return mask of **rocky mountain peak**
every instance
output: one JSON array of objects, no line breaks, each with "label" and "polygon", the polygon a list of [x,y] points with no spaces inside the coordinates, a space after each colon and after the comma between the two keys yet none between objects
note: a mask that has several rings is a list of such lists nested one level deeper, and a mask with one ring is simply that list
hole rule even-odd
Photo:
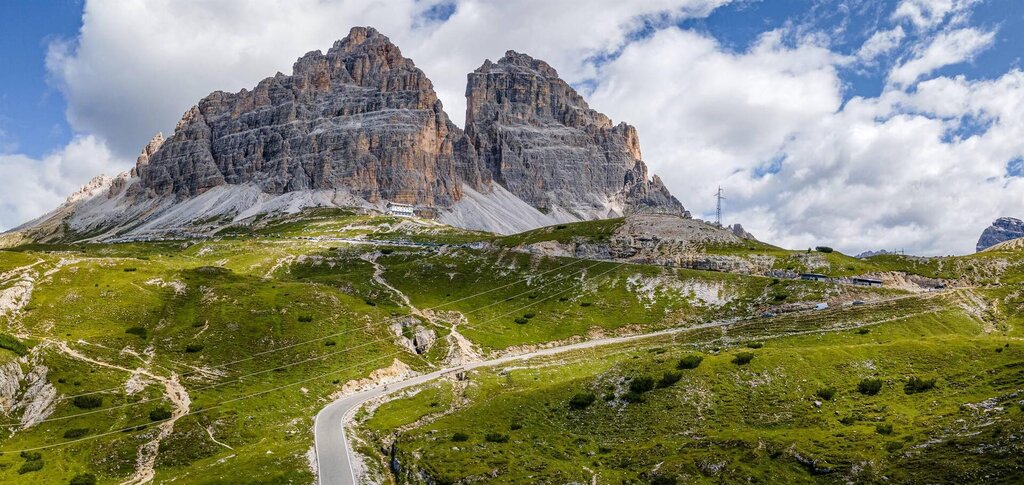
[{"label": "rocky mountain peak", "polygon": [[1011,217],[1000,217],[993,222],[993,224],[984,230],[981,235],[976,246],[976,250],[980,251],[1005,241],[1024,237],[1024,221]]},{"label": "rocky mountain peak", "polygon": [[150,157],[158,151],[163,144],[165,140],[162,132],[158,132],[147,144],[143,149],[137,158],[135,167],[132,172],[133,176],[137,175],[140,168],[149,164]]},{"label": "rocky mountain peak", "polygon": [[530,73],[539,75],[548,78],[558,78],[559,76],[556,70],[546,62],[542,60],[536,59],[526,54],[517,52],[513,50],[508,50],[498,62],[498,65],[507,68],[513,68],[517,67],[522,68],[524,73]]},{"label": "rocky mountain peak", "polygon": [[457,169],[470,170],[474,157],[462,131],[448,120],[428,78],[385,37],[372,28],[357,27],[324,54],[319,51],[309,52],[295,63],[293,74],[266,78],[253,89],[235,93],[213,92],[184,115],[174,133],[138,172],[147,193],[156,196],[172,194],[180,199],[195,196],[217,186],[253,184],[266,194],[325,189],[346,191],[370,202],[385,200],[448,207],[460,198]]},{"label": "rocky mountain peak", "polygon": [[487,61],[468,76],[466,130],[484,167],[488,169],[492,178],[518,197],[543,211],[560,211],[582,218],[604,217],[623,214],[635,209],[663,211],[684,214],[681,204],[671,196],[658,179],[648,179],[647,167],[642,161],[638,134],[635,128],[625,123],[614,125],[608,117],[590,108],[582,96],[563,80],[551,66],[526,54],[510,51],[496,63]]},{"label": "rocky mountain peak", "polygon": [[323,205],[382,209],[386,202],[413,204],[444,222],[461,227],[510,233],[558,223],[619,216],[641,211],[689,215],[656,176],[651,176],[642,158],[637,130],[626,123],[613,124],[607,116],[595,110],[547,62],[510,50],[496,62],[487,61],[468,76],[466,131],[452,124],[427,76],[384,35],[369,27],[356,27],[325,51],[309,51],[294,63],[292,74],[279,73],[239,92],[214,91],[186,111],[169,137],[158,134],[143,148],[131,173],[110,180],[106,198],[94,198],[56,216],[77,232],[136,233],[152,237],[194,226],[196,222],[244,219],[262,213]]}]

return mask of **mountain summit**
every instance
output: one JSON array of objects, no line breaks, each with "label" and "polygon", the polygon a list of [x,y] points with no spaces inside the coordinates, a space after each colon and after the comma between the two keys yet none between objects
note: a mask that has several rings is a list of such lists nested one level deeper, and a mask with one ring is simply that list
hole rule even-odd
[{"label": "mountain summit", "polygon": [[635,212],[664,212],[689,215],[657,177],[650,178],[641,156],[637,131],[625,123],[616,124],[590,107],[547,63],[510,50],[498,63],[487,61],[468,76],[466,132],[450,121],[427,76],[386,37],[370,27],[357,27],[325,53],[315,50],[298,59],[290,76],[279,73],[237,93],[213,92],[186,112],[169,138],[158,135],[143,148],[135,168],[114,178],[103,178],[50,214],[17,229],[34,240],[108,240],[208,234],[228,224],[244,223],[269,213],[297,211],[307,207],[336,206],[383,210],[388,202],[411,204],[436,215],[441,222],[465,228],[511,233],[556,223],[613,217]]},{"label": "mountain summit", "polygon": [[993,222],[992,225],[985,229],[980,236],[976,246],[977,251],[981,251],[997,244],[1010,240],[1024,237],[1024,221],[1016,218],[1008,217],[1000,217]]}]

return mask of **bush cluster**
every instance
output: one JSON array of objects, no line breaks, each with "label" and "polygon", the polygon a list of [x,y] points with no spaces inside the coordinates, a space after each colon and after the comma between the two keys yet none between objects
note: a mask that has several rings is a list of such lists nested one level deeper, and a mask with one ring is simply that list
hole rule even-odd
[{"label": "bush cluster", "polygon": [[485,441],[493,443],[507,443],[509,440],[509,435],[493,432],[485,434]]},{"label": "bush cluster", "polygon": [[298,318],[298,322],[303,323],[309,323],[313,321],[313,317],[310,315],[300,315]]},{"label": "bush cluster", "polygon": [[835,388],[829,387],[824,387],[826,388],[821,388],[816,391],[816,396],[823,400],[828,401],[832,400],[836,392]]},{"label": "bush cluster", "polygon": [[65,431],[63,437],[66,439],[72,439],[79,438],[85,436],[88,432],[88,428],[73,428]]},{"label": "bush cluster", "polygon": [[17,473],[23,474],[40,470],[42,469],[44,464],[40,453],[36,452],[24,452],[24,451],[19,454],[25,461],[19,469]]},{"label": "bush cluster", "polygon": [[687,355],[681,359],[677,365],[677,369],[696,369],[701,363],[704,357],[697,355]]},{"label": "bush cluster", "polygon": [[759,349],[763,347],[763,343],[761,342],[750,342],[746,344],[747,347],[753,349]]},{"label": "bush cluster", "polygon": [[97,480],[94,474],[86,473],[84,474],[80,474],[73,477],[69,483],[69,485],[97,485]]},{"label": "bush cluster", "polygon": [[672,371],[666,371],[661,378],[657,383],[657,388],[666,388],[671,386],[681,380],[682,372]]},{"label": "bush cluster", "polygon": [[880,423],[876,425],[876,433],[884,435],[888,435],[892,434],[893,430],[893,426],[888,423]]},{"label": "bush cluster", "polygon": [[139,326],[135,326],[129,328],[125,330],[125,333],[135,335],[143,339],[146,339],[148,334],[146,328]]},{"label": "bush cluster", "polygon": [[815,249],[816,251],[824,253],[830,253],[834,252],[834,249],[830,247],[826,246],[817,246]]},{"label": "bush cluster", "polygon": [[185,349],[184,349],[186,353],[196,353],[201,351],[205,348],[203,344],[195,343],[191,343],[186,345]]},{"label": "bush cluster", "polygon": [[0,333],[0,348],[9,350],[21,356],[26,355],[28,351],[26,346],[17,338],[7,334]]},{"label": "bush cluster", "polygon": [[882,380],[875,378],[866,378],[858,383],[857,389],[861,394],[868,395],[875,395],[879,393],[882,387]]},{"label": "bush cluster", "polygon": [[469,435],[465,433],[461,432],[457,432],[452,435],[451,440],[451,441],[456,442],[464,442],[469,440]]},{"label": "bush cluster", "polygon": [[740,352],[733,357],[732,363],[739,365],[745,365],[751,362],[754,357],[754,353],[744,352]]},{"label": "bush cluster", "polygon": [[97,396],[91,395],[81,395],[75,397],[72,402],[77,407],[81,409],[90,409],[97,408],[102,406],[102,398]]},{"label": "bush cluster", "polygon": [[596,401],[596,396],[590,392],[582,392],[574,395],[569,402],[569,407],[572,409],[579,410],[587,408]]},{"label": "bush cluster", "polygon": [[654,389],[655,383],[653,378],[645,376],[638,377],[635,377],[630,381],[629,386],[630,391],[638,394],[642,394],[651,390]]},{"label": "bush cluster", "polygon": [[170,411],[165,408],[157,408],[150,411],[149,415],[150,421],[161,421],[165,420],[170,419],[172,415],[171,411]]},{"label": "bush cluster", "polygon": [[916,376],[911,376],[904,386],[904,390],[907,395],[928,391],[935,387],[936,379],[922,379]]}]

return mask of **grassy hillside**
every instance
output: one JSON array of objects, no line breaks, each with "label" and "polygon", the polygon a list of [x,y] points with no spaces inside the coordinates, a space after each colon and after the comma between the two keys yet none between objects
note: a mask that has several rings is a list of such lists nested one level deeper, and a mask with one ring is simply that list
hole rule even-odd
[{"label": "grassy hillside", "polygon": [[[951,301],[904,301],[892,307],[834,313],[805,328],[838,327],[831,331],[813,331],[805,335],[783,336],[806,323],[796,318],[773,322],[770,330],[753,325],[611,348],[472,373],[466,382],[447,383],[433,384],[416,395],[380,406],[362,426],[370,440],[394,445],[401,468],[381,475],[415,483],[420,472],[440,483],[471,482],[483,479],[517,483],[536,482],[658,483],[785,482],[941,482],[1014,481],[1022,475],[1019,434],[1024,430],[1020,388],[1024,380],[1019,364],[1024,355],[1024,342],[995,333],[986,333],[982,324],[956,308]],[[877,379],[881,387],[875,395],[857,391],[864,379]],[[691,355],[702,358],[696,368],[680,368],[680,362]],[[908,388],[911,377],[921,378],[926,384]],[[736,363],[743,353],[752,357],[748,364]]]},{"label": "grassy hillside", "polygon": [[[674,328],[689,329],[675,338],[591,351],[539,367],[474,373],[468,382],[436,383],[409,399],[383,405],[363,427],[372,444],[361,449],[375,459],[395,431],[406,470],[425,469],[436,478],[478,477],[493,470],[512,481],[582,481],[580,462],[609,480],[649,480],[654,458],[666,450],[696,449],[736,465],[725,477],[761,476],[802,477],[806,467],[792,464],[789,444],[845,473],[853,466],[837,457],[852,448],[836,432],[867,429],[881,417],[895,425],[881,447],[912,426],[897,411],[945,424],[949,407],[995,397],[997,376],[1011,383],[1015,341],[1020,338],[1019,254],[1011,251],[922,267],[986,278],[993,283],[951,295],[913,297],[898,288],[873,288],[521,252],[531,242],[610,238],[622,220],[554,226],[515,236],[499,237],[432,224],[332,210],[318,210],[227,229],[214,239],[106,244],[24,245],[0,251],[0,425],[0,483],[66,483],[78,475],[93,475],[103,484],[135,478],[191,483],[311,483],[312,418],[333,396],[375,383],[379,376],[428,371],[471,356],[455,343],[464,338],[475,355],[486,357],[588,338]],[[910,371],[937,378],[940,386],[926,395],[943,398],[935,409],[894,402],[872,415],[847,391],[868,360],[884,363],[885,398]],[[788,380],[795,375],[817,384],[831,382],[840,392],[831,410],[868,417],[809,435],[806,394],[813,384]],[[706,362],[671,386],[642,394],[643,402],[624,402],[628,378],[641,372],[660,378],[687,353],[701,353]],[[912,267],[902,260],[861,262],[835,253],[814,253],[849,272]],[[692,383],[730,402],[703,401],[701,419],[670,419],[695,398],[682,390]],[[791,460],[778,470],[769,460],[741,466],[748,457],[766,453],[752,438],[763,434]],[[750,414],[753,401],[780,417],[727,433],[723,427]],[[746,242],[748,252],[801,262],[807,253]],[[665,452],[665,475],[696,476],[681,454]],[[595,402],[579,412],[567,413],[565,401],[580,392],[594,392]],[[843,331],[817,336],[822,328],[872,324],[870,334]],[[750,365],[734,368],[729,359],[741,350],[755,353]],[[648,430],[635,436],[610,430],[617,421]],[[967,362],[978,362],[979,381],[967,379]],[[510,435],[508,443],[487,443],[488,432]],[[457,431],[470,435],[461,446],[445,440]],[[709,254],[741,251],[738,247],[705,247]],[[455,447],[485,456],[473,463]],[[893,459],[876,450],[863,455],[873,460]],[[771,390],[767,397],[750,395],[747,388]],[[825,312],[808,310],[821,301],[831,304]],[[758,379],[771,379],[769,387],[748,384]],[[763,342],[763,348],[742,350],[752,341]],[[627,457],[639,453],[652,458],[634,462]]]}]

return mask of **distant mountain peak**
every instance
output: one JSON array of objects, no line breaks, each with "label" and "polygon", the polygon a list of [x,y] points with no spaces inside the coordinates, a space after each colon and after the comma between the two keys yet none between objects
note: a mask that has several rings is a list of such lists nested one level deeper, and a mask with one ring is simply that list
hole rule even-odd
[{"label": "distant mountain peak", "polygon": [[976,251],[981,251],[1002,242],[1023,237],[1024,237],[1024,223],[1021,219],[1010,217],[1000,217],[993,222],[993,224],[984,230],[981,235],[976,246]]}]

